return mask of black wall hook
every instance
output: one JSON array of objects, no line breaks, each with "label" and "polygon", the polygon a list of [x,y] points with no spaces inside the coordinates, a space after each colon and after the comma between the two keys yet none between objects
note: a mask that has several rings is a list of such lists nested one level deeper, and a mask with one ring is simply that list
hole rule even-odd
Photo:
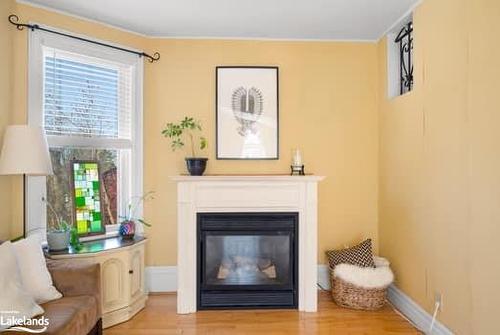
[{"label": "black wall hook", "polygon": [[18,30],[24,30],[25,27],[33,31],[36,30],[40,30],[54,34],[59,35],[78,40],[102,46],[108,47],[113,49],[138,55],[140,57],[148,58],[146,59],[151,63],[160,60],[160,53],[156,52],[152,56],[146,53],[119,47],[112,45],[88,39],[56,31],[41,27],[39,25],[33,24],[20,23],[18,15],[12,14],[8,16],[8,20],[11,24],[15,25]]}]

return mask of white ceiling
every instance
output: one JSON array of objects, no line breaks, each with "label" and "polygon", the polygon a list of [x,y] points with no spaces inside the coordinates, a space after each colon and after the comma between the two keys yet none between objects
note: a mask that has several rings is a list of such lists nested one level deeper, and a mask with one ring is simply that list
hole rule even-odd
[{"label": "white ceiling", "polygon": [[321,40],[377,40],[419,0],[18,0],[18,2],[27,3],[75,15],[153,37],[220,38],[235,38]]}]

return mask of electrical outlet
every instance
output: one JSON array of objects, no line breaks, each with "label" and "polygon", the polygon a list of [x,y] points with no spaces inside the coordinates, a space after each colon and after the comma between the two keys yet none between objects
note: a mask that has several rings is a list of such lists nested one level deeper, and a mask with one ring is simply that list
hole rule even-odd
[{"label": "electrical outlet", "polygon": [[441,313],[443,310],[443,294],[440,292],[436,291],[434,294],[434,304],[437,305],[435,304],[439,303],[439,309],[438,309]]}]

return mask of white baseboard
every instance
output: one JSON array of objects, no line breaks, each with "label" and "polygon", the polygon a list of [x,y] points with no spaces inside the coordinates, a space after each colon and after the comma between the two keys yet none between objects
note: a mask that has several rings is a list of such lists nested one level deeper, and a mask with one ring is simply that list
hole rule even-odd
[{"label": "white baseboard", "polygon": [[319,264],[318,267],[318,285],[320,289],[330,290],[330,275],[328,266],[323,264]]},{"label": "white baseboard", "polygon": [[[428,335],[453,335],[453,332],[437,320],[436,321],[432,332],[428,332],[432,321],[432,316],[409,297],[394,285],[391,285],[388,290],[388,299],[394,307],[413,323],[416,327]],[[318,284],[324,289],[330,289],[330,279],[329,270],[327,265],[318,265]]]},{"label": "white baseboard", "polygon": [[[388,299],[396,309],[397,309],[411,321],[418,328],[427,334],[434,335],[453,335],[453,332],[448,329],[440,322],[436,320],[432,333],[426,332],[430,327],[432,316],[428,313],[409,297],[394,285],[390,285],[388,292]],[[150,292],[175,292],[177,289],[177,266],[149,266],[145,270],[146,289]],[[321,264],[317,267],[318,275],[318,283],[321,289],[330,289],[329,269],[327,265]]]},{"label": "white baseboard", "polygon": [[145,280],[146,288],[147,292],[177,292],[177,266],[150,266],[145,268]]},{"label": "white baseboard", "polygon": [[453,332],[437,320],[434,325],[433,331],[429,332],[432,320],[432,316],[428,313],[414,301],[393,284],[388,288],[388,299],[394,307],[398,310],[414,324],[419,329],[428,335],[453,335]]}]

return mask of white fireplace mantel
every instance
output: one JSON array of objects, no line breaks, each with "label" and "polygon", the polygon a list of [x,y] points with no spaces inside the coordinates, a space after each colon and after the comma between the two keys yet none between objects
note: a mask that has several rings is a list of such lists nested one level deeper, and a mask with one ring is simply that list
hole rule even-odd
[{"label": "white fireplace mantel", "polygon": [[298,299],[300,311],[315,312],[317,308],[317,183],[325,178],[320,176],[251,175],[214,175],[210,176],[175,176],[170,178],[177,183],[177,226],[178,234],[177,249],[178,253],[177,266],[178,274],[177,305],[177,313],[182,314],[197,312],[197,279],[196,272],[197,262],[196,241],[197,213],[205,212],[297,212],[299,216],[299,258]]}]

